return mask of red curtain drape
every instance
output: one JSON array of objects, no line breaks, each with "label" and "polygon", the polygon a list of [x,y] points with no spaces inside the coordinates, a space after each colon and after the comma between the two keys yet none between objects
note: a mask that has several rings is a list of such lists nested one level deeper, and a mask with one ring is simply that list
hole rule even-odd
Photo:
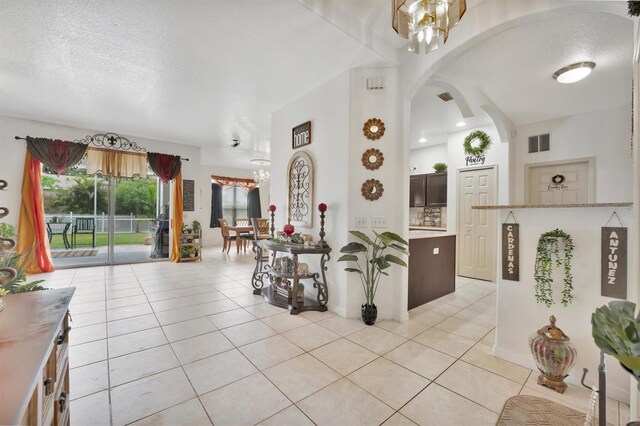
[{"label": "red curtain drape", "polygon": [[148,164],[156,175],[165,183],[175,179],[181,170],[181,160],[179,156],[157,153],[147,153]]},{"label": "red curtain drape", "polygon": [[27,148],[32,156],[45,165],[55,170],[58,174],[62,173],[66,169],[72,167],[81,161],[87,149],[87,145],[79,143],[75,143],[66,141],[43,138],[35,138],[28,136],[26,138],[27,144]]}]

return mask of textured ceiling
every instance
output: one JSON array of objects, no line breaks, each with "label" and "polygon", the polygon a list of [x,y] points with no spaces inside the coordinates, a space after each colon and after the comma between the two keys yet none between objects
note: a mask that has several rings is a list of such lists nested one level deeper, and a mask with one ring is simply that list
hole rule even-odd
[{"label": "textured ceiling", "polygon": [[[235,137],[243,140],[237,155],[225,160],[225,166],[248,167],[248,159],[268,155],[270,143],[270,113],[349,68],[370,65],[388,65],[388,61],[304,5],[294,0],[246,1],[171,0],[113,1],[60,0],[55,2],[2,0],[0,8],[0,114],[130,135],[204,146],[211,155],[227,147]],[[206,162],[216,164],[216,158],[208,158]]]},{"label": "textured ceiling", "polygon": [[[464,121],[473,124],[485,124],[491,121],[480,108],[486,95],[516,126],[591,111],[630,104],[632,81],[633,23],[630,19],[603,13],[579,13],[515,27],[498,34],[461,53],[439,71],[434,78],[447,81],[459,88],[469,103],[476,117]],[[452,101],[446,104],[434,96],[444,90],[425,86],[412,101],[411,148],[421,147],[417,140],[424,135],[433,136],[429,142],[444,141],[443,134],[459,130],[454,124],[462,117]],[[552,78],[552,74],[562,66],[586,60],[595,61],[597,66],[590,76],[576,84],[559,84]]]}]

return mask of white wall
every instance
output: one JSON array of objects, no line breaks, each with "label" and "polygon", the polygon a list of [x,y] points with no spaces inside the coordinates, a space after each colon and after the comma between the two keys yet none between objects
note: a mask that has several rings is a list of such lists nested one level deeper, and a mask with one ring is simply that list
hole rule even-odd
[{"label": "white wall", "polygon": [[[593,208],[585,209],[521,209],[514,211],[520,225],[520,282],[498,279],[495,355],[537,371],[528,344],[528,336],[546,324],[550,315],[556,315],[558,326],[570,337],[578,352],[578,360],[570,376],[571,383],[579,383],[583,366],[590,370],[589,383],[597,382],[597,367],[599,360],[599,350],[592,340],[590,318],[596,308],[615,299],[600,296],[600,248],[601,229],[612,214],[613,209]],[[553,293],[556,303],[552,308],[536,303],[534,296],[534,267],[537,242],[540,234],[559,228],[571,235],[575,246],[572,265],[574,293],[574,301],[566,308],[560,304],[563,279],[561,271],[554,271]],[[612,357],[607,357],[607,391],[609,396],[622,401],[629,401],[629,377]],[[616,209],[626,227],[632,225],[631,208]],[[637,300],[638,294],[637,283],[628,280],[628,300]],[[634,228],[629,227],[629,260],[634,259]],[[505,220],[509,210],[502,210],[500,217],[501,221]],[[499,254],[497,270],[501,270]]]},{"label": "white wall", "polygon": [[438,162],[442,162],[448,164],[448,152],[447,143],[440,144],[411,150],[409,156],[411,175],[425,174],[434,172],[433,165]]},{"label": "white wall", "polygon": [[[515,149],[515,204],[525,203],[525,165],[555,161],[568,160],[592,157],[596,158],[595,183],[595,202],[632,202],[632,162],[630,146],[631,136],[631,105],[597,111],[516,127],[517,135]],[[550,133],[551,147],[550,151],[528,154],[528,136]]]}]

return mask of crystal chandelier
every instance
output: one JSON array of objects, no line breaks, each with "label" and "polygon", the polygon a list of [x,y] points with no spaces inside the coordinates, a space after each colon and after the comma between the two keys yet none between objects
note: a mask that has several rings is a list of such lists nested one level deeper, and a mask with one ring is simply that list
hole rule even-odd
[{"label": "crystal chandelier", "polygon": [[253,172],[253,176],[258,186],[269,181],[270,179],[270,172],[263,169],[259,169],[261,170],[255,171]]},{"label": "crystal chandelier", "polygon": [[466,0],[392,0],[393,12],[392,26],[399,35],[409,40],[408,50],[413,53],[428,53],[445,44],[450,30],[459,22],[466,10]]}]

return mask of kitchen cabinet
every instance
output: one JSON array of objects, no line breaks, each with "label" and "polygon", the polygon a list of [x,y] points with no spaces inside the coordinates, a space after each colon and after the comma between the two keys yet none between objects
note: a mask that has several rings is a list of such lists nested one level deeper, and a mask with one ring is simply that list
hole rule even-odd
[{"label": "kitchen cabinet", "polygon": [[432,173],[430,174],[423,174],[410,176],[410,207],[447,207],[447,173]]}]

